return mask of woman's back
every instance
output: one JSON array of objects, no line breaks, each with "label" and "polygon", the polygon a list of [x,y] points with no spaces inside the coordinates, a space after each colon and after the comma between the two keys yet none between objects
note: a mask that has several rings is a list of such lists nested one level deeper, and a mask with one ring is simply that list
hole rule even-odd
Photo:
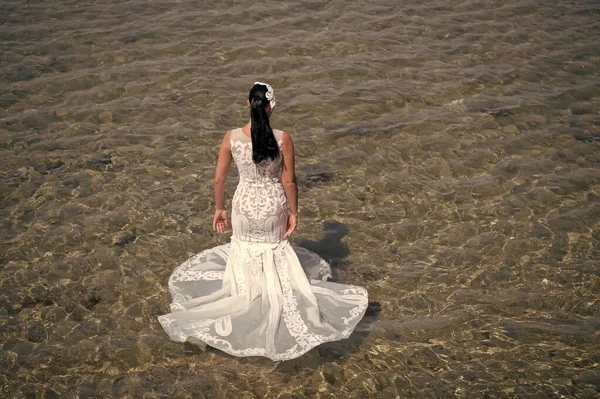
[{"label": "woman's back", "polygon": [[281,154],[283,132],[274,129],[274,134],[280,149],[280,155],[273,160],[266,159],[257,164],[252,161],[252,142],[250,137],[243,133],[242,128],[232,130],[230,138],[231,152],[239,172],[240,179],[232,201],[232,219],[233,237],[243,242],[276,243],[281,240],[285,231],[289,209],[281,181],[283,163]]},{"label": "woman's back", "polygon": [[[254,163],[252,157],[252,139],[244,133],[241,127],[231,132],[230,141],[232,155],[239,172],[240,178],[240,184],[244,183],[265,184],[269,182],[281,183],[282,163],[283,158],[281,155],[273,160],[269,159],[264,160],[258,164]],[[279,130],[272,130],[277,142],[281,153],[283,140],[283,132]]]}]

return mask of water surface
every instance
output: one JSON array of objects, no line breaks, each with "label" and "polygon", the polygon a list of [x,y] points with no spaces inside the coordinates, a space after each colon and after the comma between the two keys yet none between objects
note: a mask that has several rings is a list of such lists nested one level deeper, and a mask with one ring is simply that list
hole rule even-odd
[{"label": "water surface", "polygon": [[[600,4],[596,1],[355,1],[265,1],[253,5],[240,1],[5,1],[0,6],[0,196],[0,370],[0,396],[20,398],[361,398],[596,397],[600,389],[600,168],[600,76]],[[269,361],[236,358],[168,341],[155,316],[168,312],[167,278],[174,267],[197,252],[230,239],[211,233],[213,170],[222,133],[247,122],[246,94],[256,79],[272,84],[279,98],[272,125],[290,132],[295,141],[300,192],[300,222],[294,242],[315,250],[333,264],[339,281],[366,286],[373,304],[363,324],[349,340],[321,346],[298,359],[274,366]],[[232,171],[227,194],[232,195],[237,175]]]}]

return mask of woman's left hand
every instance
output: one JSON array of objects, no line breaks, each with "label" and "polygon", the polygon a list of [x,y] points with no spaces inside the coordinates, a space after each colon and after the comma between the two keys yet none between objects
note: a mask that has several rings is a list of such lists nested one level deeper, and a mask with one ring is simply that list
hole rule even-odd
[{"label": "woman's left hand", "polygon": [[219,233],[223,233],[228,225],[227,216],[227,211],[225,210],[216,210],[215,213],[213,220],[213,230],[218,232]]}]

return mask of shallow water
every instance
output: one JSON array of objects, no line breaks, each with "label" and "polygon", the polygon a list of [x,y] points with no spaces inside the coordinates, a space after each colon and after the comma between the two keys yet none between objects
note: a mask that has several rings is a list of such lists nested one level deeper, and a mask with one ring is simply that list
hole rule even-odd
[{"label": "shallow water", "polygon": [[[600,390],[600,152],[599,3],[595,1],[277,1],[266,0],[250,7],[242,1],[59,1],[45,2],[6,0],[0,5],[1,71],[0,171],[1,175],[0,308],[0,392],[2,397],[51,398],[359,398],[598,397]],[[259,359],[240,359],[168,341],[155,316],[168,312],[167,278],[174,267],[195,253],[228,240],[211,232],[212,177],[217,148],[224,131],[247,122],[246,94],[255,79],[272,83],[279,99],[272,125],[290,132],[295,140],[300,191],[300,224],[294,240],[330,260],[340,281],[366,286],[373,304],[359,330],[348,340],[319,347],[299,359],[278,365]],[[232,171],[227,193],[232,196],[236,178]]]}]

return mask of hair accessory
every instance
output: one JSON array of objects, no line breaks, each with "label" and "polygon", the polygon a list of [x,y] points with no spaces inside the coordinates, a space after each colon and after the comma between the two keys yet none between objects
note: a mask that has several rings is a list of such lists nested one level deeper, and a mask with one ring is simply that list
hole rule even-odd
[{"label": "hair accessory", "polygon": [[269,102],[272,109],[274,108],[276,104],[276,100],[275,95],[273,89],[269,84],[261,82],[255,82],[254,85],[258,84],[263,85],[267,87],[267,90],[266,97]]}]

